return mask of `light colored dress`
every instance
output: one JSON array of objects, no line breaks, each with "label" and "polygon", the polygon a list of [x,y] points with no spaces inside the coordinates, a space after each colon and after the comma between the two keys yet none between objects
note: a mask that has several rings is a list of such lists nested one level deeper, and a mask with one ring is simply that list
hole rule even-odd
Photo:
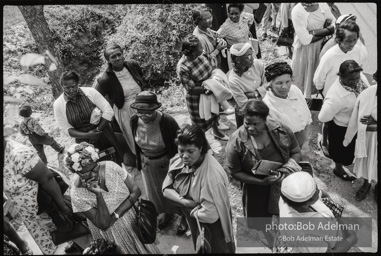
[{"label": "light colored dress", "polygon": [[299,2],[292,10],[292,20],[295,30],[294,51],[291,66],[293,72],[294,84],[300,88],[306,98],[311,98],[311,94],[317,90],[313,86],[313,77],[316,69],[319,63],[319,57],[323,40],[312,43],[310,43],[313,36],[308,33],[308,31],[319,29],[322,29],[327,18],[331,19],[334,23],[335,19],[326,3],[319,3],[319,8],[313,12],[307,12]]},{"label": "light colored dress", "polygon": [[[135,139],[142,152],[141,156],[142,166],[142,174],[147,193],[147,198],[154,203],[158,213],[171,213],[176,211],[170,201],[163,196],[162,189],[162,185],[167,175],[170,157],[166,153],[166,148],[160,128],[160,122],[162,117],[162,113],[158,112],[157,117],[150,123],[144,123],[139,117]],[[151,159],[148,157],[153,157],[156,159]]]},{"label": "light colored dress", "polygon": [[135,144],[130,124],[130,118],[136,113],[135,109],[131,108],[131,105],[135,100],[136,95],[141,92],[141,88],[136,82],[128,70],[124,67],[122,71],[119,72],[115,71],[114,72],[118,79],[123,89],[124,95],[124,100],[125,102],[122,108],[120,110],[115,104],[113,107],[115,113],[115,117],[120,127],[128,145],[133,153],[135,154]]},{"label": "light colored dress", "polygon": [[[38,183],[25,177],[36,165],[40,159],[36,152],[32,149],[22,144],[12,140],[7,140],[4,156],[3,183],[3,188],[9,199],[12,202],[19,213],[26,227],[34,240],[44,254],[50,255],[54,253],[57,248],[53,242],[49,230],[42,224],[47,220],[43,220],[40,215],[37,215],[38,209],[37,195],[38,191]],[[49,219],[51,221],[50,216]]]},{"label": "light colored dress", "polygon": [[356,133],[357,131],[357,136],[355,150],[355,160],[354,171],[358,177],[362,177],[365,179],[378,181],[378,176],[377,174],[378,170],[377,161],[378,157],[377,140],[377,131],[366,131],[368,125],[360,123],[360,119],[364,116],[371,115],[377,122],[377,85],[370,87],[362,92],[358,97],[350,119],[344,141],[344,146],[348,145]]},{"label": "light colored dress", "polygon": [[[97,239],[102,238],[113,242],[121,247],[121,253],[126,254],[147,254],[160,253],[155,244],[142,244],[137,235],[137,226],[135,210],[132,208],[119,219],[111,227],[105,231],[97,228],[91,221],[87,220],[93,239]],[[102,190],[102,195],[111,215],[115,210],[130,194],[130,192],[124,182],[128,174],[125,170],[115,163],[110,161],[104,161],[106,170],[105,173],[105,184],[109,192]],[[85,212],[97,206],[97,202],[96,195],[85,188],[72,186],[70,192],[72,200],[73,210],[75,212]]]}]

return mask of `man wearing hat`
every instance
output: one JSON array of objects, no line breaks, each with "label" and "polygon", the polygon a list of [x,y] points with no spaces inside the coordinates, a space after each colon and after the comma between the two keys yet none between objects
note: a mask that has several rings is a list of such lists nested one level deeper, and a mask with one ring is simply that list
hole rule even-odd
[{"label": "man wearing hat", "polygon": [[131,127],[135,143],[137,164],[137,168],[142,171],[143,179],[147,194],[148,199],[154,203],[158,213],[164,213],[158,221],[158,225],[159,229],[163,229],[167,224],[175,211],[175,207],[163,196],[162,189],[162,185],[168,171],[170,159],[177,153],[177,146],[175,141],[179,127],[175,119],[171,116],[158,110],[161,106],[157,99],[157,95],[152,92],[144,91],[137,95],[135,101],[131,104],[131,108],[135,109],[137,113],[131,117]]}]

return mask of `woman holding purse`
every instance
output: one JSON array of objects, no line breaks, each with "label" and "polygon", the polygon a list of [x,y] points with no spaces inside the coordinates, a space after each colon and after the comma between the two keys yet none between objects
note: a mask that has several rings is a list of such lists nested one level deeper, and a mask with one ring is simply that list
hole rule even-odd
[{"label": "woman holding purse", "polygon": [[138,230],[135,211],[131,210],[132,206],[140,196],[141,192],[137,185],[125,169],[110,161],[104,161],[98,162],[99,157],[98,150],[92,145],[85,142],[78,144],[74,144],[68,149],[65,161],[68,169],[75,175],[72,179],[73,183],[71,187],[70,194],[72,200],[73,212],[82,212],[88,220],[89,228],[94,239],[104,239],[113,242],[119,246],[122,254],[149,254],[160,253],[155,244],[143,244],[137,236]]}]

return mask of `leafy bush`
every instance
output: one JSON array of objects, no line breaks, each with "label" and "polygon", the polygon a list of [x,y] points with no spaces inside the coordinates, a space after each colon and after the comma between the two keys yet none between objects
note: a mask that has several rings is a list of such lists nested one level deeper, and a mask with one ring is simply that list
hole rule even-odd
[{"label": "leafy bush", "polygon": [[126,49],[125,53],[126,57],[138,61],[142,68],[145,77],[152,87],[162,86],[175,76],[176,65],[181,56],[180,50],[182,39],[188,34],[193,32],[194,26],[192,20],[192,11],[200,4],[163,4],[147,5],[139,4],[137,5],[129,5],[127,13],[115,34],[108,36],[107,41],[109,43],[114,42],[118,44],[123,48]]},{"label": "leafy bush", "polygon": [[114,33],[124,16],[127,9],[125,5],[107,5],[97,6],[92,5],[88,6],[84,5],[59,5],[51,6],[47,5],[44,9],[46,18],[50,28],[59,46],[61,56],[65,69],[70,69],[74,70],[80,74],[80,83],[83,85],[90,85],[95,76],[99,71],[102,61],[99,56],[103,48],[104,38],[107,34]]}]

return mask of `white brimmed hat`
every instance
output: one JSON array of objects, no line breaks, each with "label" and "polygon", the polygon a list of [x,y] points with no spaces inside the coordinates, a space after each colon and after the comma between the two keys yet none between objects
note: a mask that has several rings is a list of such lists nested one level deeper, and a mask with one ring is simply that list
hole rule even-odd
[{"label": "white brimmed hat", "polygon": [[281,186],[281,192],[285,197],[294,202],[304,202],[312,198],[316,192],[317,188],[316,184],[313,178],[309,173],[301,171],[302,172],[296,172],[291,174],[284,179]]}]

